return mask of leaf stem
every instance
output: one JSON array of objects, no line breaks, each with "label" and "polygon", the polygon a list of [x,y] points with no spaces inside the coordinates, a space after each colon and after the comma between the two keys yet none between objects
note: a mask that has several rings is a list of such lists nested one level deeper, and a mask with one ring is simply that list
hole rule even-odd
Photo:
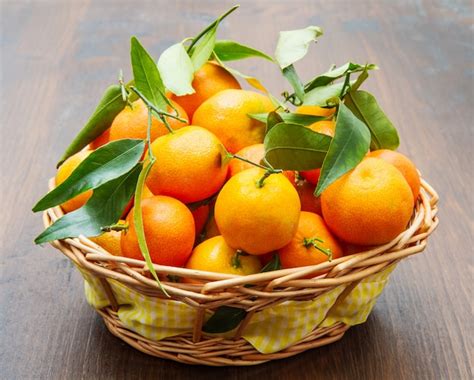
[{"label": "leaf stem", "polygon": [[324,239],[323,241],[322,239],[315,237],[311,238],[304,238],[303,241],[303,245],[307,248],[312,246],[313,247],[318,250],[324,254],[328,257],[328,261],[332,261],[332,252],[330,249],[322,247],[319,243],[324,243]]},{"label": "leaf stem", "polygon": [[264,182],[266,178],[267,178],[272,174],[274,174],[274,171],[270,170],[267,170],[262,177],[258,180],[256,184],[258,188],[262,188],[264,186]]},{"label": "leaf stem", "polygon": [[197,36],[192,39],[191,43],[188,47],[187,49],[187,53],[189,54],[194,46],[209,30],[213,28],[216,23],[219,23],[226,17],[231,13],[237,9],[241,5],[235,5],[227,11],[222,15],[220,16],[213,22],[200,32]]},{"label": "leaf stem", "polygon": [[267,166],[262,165],[249,160],[243,157],[239,156],[235,154],[228,153],[230,158],[234,158],[252,165],[258,167],[262,169],[269,170],[273,170],[273,169]]},{"label": "leaf stem", "polygon": [[132,86],[131,89],[133,91],[138,95],[138,97],[142,99],[148,107],[149,107],[155,112],[159,115],[170,117],[184,123],[185,123],[189,122],[187,120],[180,117],[179,117],[178,113],[175,108],[171,106],[175,111],[176,115],[174,115],[165,111],[161,110],[160,110],[151,103],[137,88]]},{"label": "leaf stem", "polygon": [[242,267],[242,262],[241,264],[240,256],[244,256],[246,255],[243,251],[239,250],[237,250],[235,254],[232,256],[231,261],[231,266],[236,269],[238,269]]},{"label": "leaf stem", "polygon": [[350,83],[350,77],[351,73],[348,73],[345,78],[345,80],[342,88],[341,91],[339,98],[342,99],[344,97],[344,93],[346,89],[349,85]]}]

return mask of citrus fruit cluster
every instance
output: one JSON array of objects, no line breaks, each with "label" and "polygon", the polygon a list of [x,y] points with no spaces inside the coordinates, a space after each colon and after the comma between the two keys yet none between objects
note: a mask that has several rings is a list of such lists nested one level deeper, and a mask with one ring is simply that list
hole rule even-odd
[{"label": "citrus fruit cluster", "polygon": [[[420,191],[420,178],[414,163],[396,150],[399,145],[398,133],[373,96],[360,88],[376,65],[348,62],[330,69],[303,83],[294,66],[324,32],[316,26],[281,32],[273,57],[256,49],[231,40],[217,40],[216,33],[220,22],[239,6],[234,6],[199,33],[167,48],[156,62],[135,36],[131,38],[132,80],[126,84],[121,73],[118,84],[109,86],[88,122],[67,147],[58,164],[55,187],[34,206],[33,211],[42,211],[60,205],[65,213],[35,239],[36,244],[86,235],[112,254],[145,261],[150,273],[160,282],[151,263],[208,271],[245,275],[262,271],[315,265],[367,247],[390,242],[406,229]],[[273,96],[258,79],[242,73],[228,66],[228,62],[256,57],[277,65],[293,91],[282,92],[283,99]],[[242,89],[238,78],[247,82],[253,90]]]},{"label": "citrus fruit cluster", "polygon": [[[276,253],[283,268],[312,265],[343,256],[348,245],[367,246],[387,243],[404,231],[411,217],[420,187],[420,179],[416,168],[408,158],[395,151],[385,149],[371,150],[362,161],[323,190],[320,197],[314,194],[321,172],[320,168],[299,171],[275,169],[266,161],[264,143],[266,124],[247,115],[271,113],[276,107],[268,95],[242,89],[235,77],[215,62],[209,61],[196,72],[192,84],[195,94],[180,96],[167,92],[170,103],[169,112],[175,110],[180,119],[170,119],[171,134],[162,120],[154,115],[148,123],[149,110],[141,99],[132,102],[116,115],[109,127],[85,149],[71,156],[60,167],[56,176],[56,185],[61,184],[91,152],[113,141],[123,139],[145,139],[150,125],[150,145],[143,153],[145,162],[150,148],[155,161],[148,174],[142,194],[141,212],[145,237],[151,260],[157,264],[186,267],[192,269],[243,275],[257,273]],[[131,199],[122,216],[122,231],[109,231],[92,239],[111,253],[135,259],[143,259],[137,235],[134,215],[137,211]],[[336,107],[302,106],[294,111],[301,115],[319,116],[326,118],[304,127],[334,138],[337,124]],[[62,203],[65,213],[83,207],[93,192],[88,190]]]}]

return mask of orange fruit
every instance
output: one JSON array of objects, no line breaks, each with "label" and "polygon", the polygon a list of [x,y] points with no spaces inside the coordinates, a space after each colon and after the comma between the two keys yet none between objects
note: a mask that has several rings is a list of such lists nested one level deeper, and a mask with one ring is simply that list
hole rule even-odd
[{"label": "orange fruit", "polygon": [[324,190],[321,197],[323,217],[332,232],[341,239],[356,245],[375,245],[387,243],[404,231],[411,217],[413,210],[413,194],[407,182],[401,173],[392,165],[383,160],[369,157],[363,159],[361,163],[352,170],[345,174]]},{"label": "orange fruit", "polygon": [[373,151],[368,154],[369,157],[379,158],[395,166],[402,174],[408,183],[412,191],[415,200],[417,199],[419,194],[420,188],[420,177],[418,173],[417,169],[413,162],[406,156],[398,152],[386,149],[379,150]]},{"label": "orange fruit", "polygon": [[[134,204],[134,194],[133,194],[124,211],[122,215],[122,218],[125,218]],[[142,191],[142,199],[148,198],[154,196],[154,195],[149,189],[146,185],[144,185]]]},{"label": "orange fruit", "polygon": [[[121,239],[121,231],[110,230],[112,231],[103,232],[100,236],[92,237],[88,238],[100,246],[105,250],[113,255],[118,256],[122,255],[120,243]],[[120,220],[118,224],[125,224],[125,220]]]},{"label": "orange fruit", "polygon": [[226,153],[224,147],[214,134],[203,128],[194,126],[189,126],[159,138],[150,145],[156,160],[148,176],[146,183],[150,190],[155,194],[167,195],[178,199],[185,203],[195,202],[209,197],[216,193],[224,183],[227,175],[228,164],[225,158]]},{"label": "orange fruit", "polygon": [[260,272],[261,268],[260,260],[255,256],[244,254],[228,246],[225,240],[222,236],[216,236],[203,242],[195,247],[186,265],[186,268],[197,270],[239,275],[248,275]]},{"label": "orange fruit", "polygon": [[[55,179],[57,187],[64,182],[79,165],[92,151],[88,150],[83,150],[68,158],[58,169]],[[83,206],[89,199],[92,195],[92,190],[88,190],[67,201],[61,204],[63,211],[67,213],[75,210]]]},{"label": "orange fruit", "polygon": [[[334,137],[335,129],[335,122],[331,120],[322,120],[324,121],[315,122],[307,127],[312,130],[319,133]],[[314,185],[317,185],[320,175],[321,168],[317,168],[310,170],[306,171],[302,171],[300,174],[309,182]]]},{"label": "orange fruit", "polygon": [[279,249],[280,260],[283,268],[291,268],[305,266],[316,265],[329,260],[328,252],[333,259],[343,256],[343,252],[338,242],[332,235],[321,216],[310,212],[301,212],[296,233],[290,243]]},{"label": "orange fruit", "polygon": [[239,89],[241,88],[237,80],[226,70],[216,63],[210,62],[206,62],[194,75],[192,86],[195,91],[193,94],[181,96],[171,95],[171,99],[175,100],[186,112],[190,119],[196,110],[203,102],[219,92],[228,89]]},{"label": "orange fruit", "polygon": [[[144,199],[141,203],[145,237],[152,262],[157,264],[180,267],[184,265],[192,251],[195,237],[195,229],[193,217],[189,209],[181,202],[173,198],[165,196],[152,196],[154,197]],[[133,220],[133,216],[135,211],[135,206],[130,212],[126,220],[129,224],[129,228],[127,232],[122,232],[121,241],[121,248],[123,256],[140,260],[144,260],[139,247],[135,228]]]},{"label": "orange fruit", "polygon": [[[264,145],[261,143],[248,146],[242,149],[235,154],[238,156],[244,158],[260,165],[265,155],[265,150]],[[248,169],[256,167],[251,164],[235,158],[230,161],[229,166],[229,172],[230,176],[233,176],[239,172]],[[293,184],[295,184],[295,171],[284,171],[283,173],[289,180]]]},{"label": "orange fruit", "polygon": [[[109,130],[103,133],[110,135],[106,142],[129,138],[132,139],[146,139],[147,135],[148,119],[148,109],[143,101],[140,99],[132,103],[132,107],[126,106],[114,119]],[[151,137],[151,142],[161,136],[168,134],[168,131],[163,122],[154,116],[152,116]],[[172,129],[177,130],[189,124],[184,123],[168,116],[167,121]],[[180,105],[173,103],[178,112],[179,116],[184,119],[189,120],[187,114]],[[92,145],[96,146],[107,138],[101,135],[96,140],[100,139],[100,142],[93,141]],[[167,112],[175,114],[171,107],[168,107]]]},{"label": "orange fruit", "polygon": [[89,148],[93,150],[97,149],[102,146],[108,143],[110,138],[110,128],[108,128],[100,135],[94,140],[89,144]]},{"label": "orange fruit", "polygon": [[316,186],[311,184],[309,181],[304,180],[298,182],[296,186],[297,191],[300,199],[301,205],[301,210],[318,214],[318,215],[322,215],[321,204],[321,198],[314,195],[314,191]]},{"label": "orange fruit", "polygon": [[218,195],[215,206],[215,218],[219,230],[229,246],[235,249],[240,249],[247,253],[257,255],[264,254],[279,249],[290,241],[296,230],[301,206],[296,190],[283,174],[272,174],[263,182],[263,186],[259,187],[258,181],[264,176],[265,170],[257,168],[253,168],[241,172],[232,177],[224,186]]},{"label": "orange fruit", "polygon": [[208,220],[210,209],[209,205],[206,204],[191,210],[192,215],[193,215],[195,226],[195,233],[197,237],[203,230]]},{"label": "orange fruit", "polygon": [[317,116],[328,117],[333,116],[336,110],[336,108],[335,107],[331,108],[325,108],[317,106],[303,105],[296,108],[295,113]]},{"label": "orange fruit", "polygon": [[216,217],[212,216],[206,226],[206,231],[205,238],[208,239],[216,236],[221,235],[216,223],[215,218]]},{"label": "orange fruit", "polygon": [[247,146],[263,142],[265,131],[265,124],[249,117],[247,114],[252,113],[263,113],[272,111],[275,107],[267,96],[252,91],[232,89],[228,89],[220,92],[203,102],[195,112],[192,119],[194,125],[198,125],[209,130],[219,138],[229,152],[234,153]]}]

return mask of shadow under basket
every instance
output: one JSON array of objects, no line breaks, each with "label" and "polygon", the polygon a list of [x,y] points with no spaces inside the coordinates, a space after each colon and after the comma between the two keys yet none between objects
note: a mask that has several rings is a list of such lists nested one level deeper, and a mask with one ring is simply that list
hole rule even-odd
[{"label": "shadow under basket", "polygon": [[[270,360],[286,358],[307,350],[340,340],[350,325],[363,323],[372,309],[390,274],[400,260],[424,250],[429,236],[438,225],[437,210],[438,196],[433,188],[422,179],[422,187],[410,222],[406,230],[389,243],[314,266],[286,269],[245,276],[238,276],[156,265],[154,266],[169,297],[162,292],[143,261],[112,255],[85,237],[71,238],[52,242],[53,246],[65,254],[79,269],[86,281],[86,298],[102,317],[110,332],[137,349],[147,354],[184,363],[214,366],[242,366],[259,364]],[[242,312],[241,320],[231,331],[223,334],[211,334],[202,330],[207,320],[223,305]],[[45,226],[49,226],[64,214],[59,206],[45,211],[43,218]],[[198,280],[199,284],[169,281],[169,275]],[[50,188],[54,187],[54,180],[50,180]],[[317,276],[323,270],[326,274]]]}]

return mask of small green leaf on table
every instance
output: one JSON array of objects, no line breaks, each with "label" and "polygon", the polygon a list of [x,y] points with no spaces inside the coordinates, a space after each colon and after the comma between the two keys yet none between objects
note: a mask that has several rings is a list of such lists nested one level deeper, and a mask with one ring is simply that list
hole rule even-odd
[{"label": "small green leaf on table", "polygon": [[228,40],[219,40],[215,42],[214,53],[218,56],[221,61],[232,61],[250,58],[256,57],[257,58],[262,58],[273,62],[272,58],[266,54],[258,50],[248,46],[240,44],[234,41]]},{"label": "small green leaf on table", "polygon": [[321,173],[315,192],[315,196],[319,196],[327,187],[362,161],[369,149],[370,143],[370,132],[366,125],[362,122],[342,103],[340,103],[336,121],[335,135],[330,144],[326,157],[322,166]]},{"label": "small green leaf on table", "polygon": [[247,312],[243,309],[227,306],[220,306],[203,326],[202,331],[208,333],[223,333],[232,330],[238,326],[240,322],[244,319],[247,314]]},{"label": "small green leaf on table", "polygon": [[94,112],[86,124],[77,135],[66,149],[56,166],[58,167],[69,157],[78,152],[99,136],[107,129],[109,128],[116,115],[126,107],[126,101],[123,100],[121,86],[117,85],[112,85],[107,88]]},{"label": "small green leaf on table", "polygon": [[373,95],[365,91],[357,90],[359,91],[349,91],[344,100],[345,104],[361,122],[362,120],[369,129],[371,134],[371,142],[370,147],[372,150],[381,149],[388,149],[395,150],[399,145],[399,137],[396,129],[380,107]]},{"label": "small green leaf on table", "polygon": [[136,37],[131,37],[131,59],[136,88],[145,96],[152,105],[161,110],[166,111],[168,104],[165,97],[165,88],[156,64],[153,59],[141,44]]},{"label": "small green leaf on table", "polygon": [[55,240],[80,236],[78,235],[91,236],[96,236],[103,233],[102,227],[111,225],[118,222],[126,206],[129,202],[134,192],[138,177],[141,170],[141,164],[137,164],[135,167],[125,174],[115,179],[105,183],[93,191],[93,194],[87,203],[79,209],[69,213],[57,220],[54,224],[50,226],[35,239],[35,243],[39,244]]},{"label": "small green leaf on table", "polygon": [[164,84],[173,94],[180,96],[194,93],[195,91],[192,86],[192,83],[194,75],[194,66],[185,49],[182,43],[177,43],[164,51],[159,58],[157,63],[158,69]]},{"label": "small green leaf on table", "polygon": [[272,128],[267,134],[264,139],[265,153],[265,158],[274,168],[286,170],[309,170],[321,167],[331,142],[331,137],[315,132],[308,128],[297,124],[283,123],[279,123]]},{"label": "small green leaf on table", "polygon": [[65,181],[47,194],[34,206],[33,211],[38,212],[63,203],[68,200],[88,190],[96,188],[107,182],[123,175],[132,169],[139,161],[143,153],[145,145],[144,140],[132,139],[124,139],[111,142],[101,147],[87,156]]}]

